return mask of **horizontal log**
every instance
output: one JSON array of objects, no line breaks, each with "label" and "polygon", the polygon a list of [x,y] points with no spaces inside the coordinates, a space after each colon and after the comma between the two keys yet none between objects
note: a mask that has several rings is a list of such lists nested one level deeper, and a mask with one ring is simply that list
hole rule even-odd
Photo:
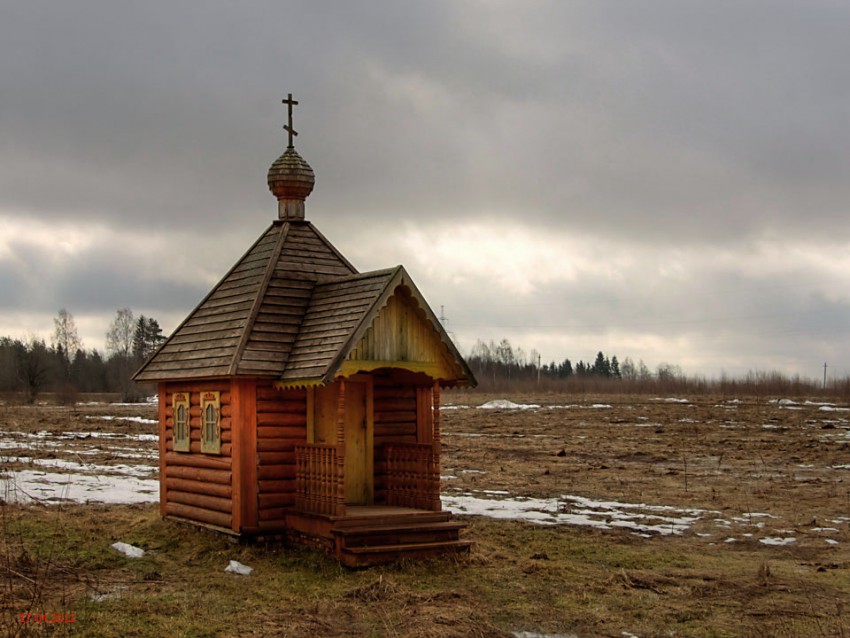
[{"label": "horizontal log", "polygon": [[416,397],[414,388],[400,388],[392,386],[381,386],[376,384],[374,387],[374,400],[377,402],[386,399],[407,399],[415,401]]},{"label": "horizontal log", "polygon": [[417,414],[415,408],[414,410],[404,411],[381,411],[375,410],[374,417],[375,424],[382,423],[416,423],[416,418]]},{"label": "horizontal log", "polygon": [[167,490],[177,490],[185,492],[215,496],[228,499],[232,497],[232,489],[230,485],[217,484],[200,481],[174,478],[166,478],[165,481]]},{"label": "horizontal log", "polygon": [[415,435],[405,436],[379,436],[376,432],[374,439],[374,444],[376,446],[388,443],[417,443]]},{"label": "horizontal log", "polygon": [[257,417],[257,422],[258,426],[297,426],[306,427],[306,410],[300,414],[290,413],[262,413],[258,412]]},{"label": "horizontal log", "polygon": [[230,459],[222,459],[205,455],[197,455],[174,452],[167,452],[165,455],[165,461],[167,466],[181,466],[214,469],[225,471],[230,471],[231,467],[231,463]]},{"label": "horizontal log", "polygon": [[261,521],[273,520],[277,520],[284,519],[286,514],[286,508],[280,507],[282,508],[260,509],[258,512],[258,519]]},{"label": "horizontal log", "polygon": [[178,478],[220,484],[231,485],[232,473],[228,471],[180,466],[166,466],[166,478]]},{"label": "horizontal log", "polygon": [[288,480],[259,480],[259,489],[260,493],[276,493],[293,492],[295,487],[295,481],[292,479]]},{"label": "horizontal log", "polygon": [[374,429],[375,435],[389,436],[408,435],[415,435],[417,431],[417,428],[415,424],[380,424],[376,423]]},{"label": "horizontal log", "polygon": [[257,412],[266,414],[277,413],[285,413],[306,414],[306,400],[257,400]]},{"label": "horizontal log", "polygon": [[277,507],[290,507],[294,505],[295,497],[294,493],[274,493],[272,494],[260,494],[258,498],[259,506],[260,509],[269,509]]},{"label": "horizontal log", "polygon": [[412,411],[416,412],[417,404],[415,398],[411,399],[390,399],[374,400],[374,412]]},{"label": "horizontal log", "polygon": [[285,517],[280,517],[280,518],[271,520],[263,521],[259,521],[257,527],[262,531],[267,532],[284,531],[286,528]]},{"label": "horizontal log", "polygon": [[261,426],[257,428],[257,439],[306,439],[306,426],[299,427],[267,426]]},{"label": "horizontal log", "polygon": [[186,519],[217,525],[221,527],[230,528],[232,523],[232,518],[230,514],[206,509],[175,502],[166,502],[165,510],[167,514],[177,516]]},{"label": "horizontal log", "polygon": [[290,464],[295,463],[295,456],[294,452],[261,452],[257,454],[259,465],[267,465]]},{"label": "horizontal log", "polygon": [[223,512],[230,514],[232,511],[232,504],[231,499],[179,491],[171,490],[167,492],[166,498],[167,502],[180,503],[209,510]]},{"label": "horizontal log", "polygon": [[295,468],[293,464],[287,465],[263,465],[257,468],[257,475],[258,479],[273,479],[277,480],[284,479],[295,479]]},{"label": "horizontal log", "polygon": [[299,439],[257,439],[257,452],[293,452],[295,445],[301,444],[306,442],[306,438]]}]

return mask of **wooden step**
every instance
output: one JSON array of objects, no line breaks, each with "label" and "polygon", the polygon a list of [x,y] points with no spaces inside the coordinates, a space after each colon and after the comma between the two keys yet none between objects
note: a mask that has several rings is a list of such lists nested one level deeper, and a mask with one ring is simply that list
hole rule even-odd
[{"label": "wooden step", "polygon": [[380,546],[453,541],[458,540],[459,531],[466,526],[460,523],[444,522],[416,524],[348,528],[334,531],[339,546],[346,548],[353,547]]},{"label": "wooden step", "polygon": [[453,553],[468,552],[473,542],[462,540],[419,543],[411,543],[362,547],[346,547],[338,555],[339,560],[347,567],[362,567],[386,563],[405,558],[418,558],[447,553]]},{"label": "wooden step", "polygon": [[395,514],[364,516],[350,516],[334,521],[334,529],[343,529],[355,527],[391,525],[400,524],[411,524],[445,522],[452,518],[451,512],[444,512],[427,512],[400,514]]},{"label": "wooden step", "polygon": [[340,535],[348,537],[374,534],[375,533],[401,533],[409,531],[413,532],[420,531],[444,531],[459,530],[465,528],[465,524],[461,523],[445,521],[425,523],[414,523],[383,525],[376,525],[362,526],[338,528],[333,530],[334,534]]}]

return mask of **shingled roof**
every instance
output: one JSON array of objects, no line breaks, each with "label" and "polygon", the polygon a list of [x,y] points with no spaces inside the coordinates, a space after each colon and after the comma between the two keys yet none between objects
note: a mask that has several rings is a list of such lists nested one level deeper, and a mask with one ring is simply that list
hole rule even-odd
[{"label": "shingled roof", "polygon": [[259,239],[135,375],[135,381],[144,382],[185,379],[242,376],[271,378],[289,385],[308,385],[330,382],[394,294],[403,293],[412,303],[428,330],[442,343],[445,366],[453,370],[454,382],[474,385],[474,378],[450,339],[403,267],[360,273],[307,221],[274,223]]}]

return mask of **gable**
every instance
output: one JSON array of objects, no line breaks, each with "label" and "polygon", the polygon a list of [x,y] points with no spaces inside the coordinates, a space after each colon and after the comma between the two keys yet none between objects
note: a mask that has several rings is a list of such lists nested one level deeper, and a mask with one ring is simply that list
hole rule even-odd
[{"label": "gable", "polygon": [[427,374],[435,379],[456,379],[463,374],[439,333],[415,298],[408,287],[399,284],[379,311],[361,339],[350,351],[339,371],[343,376],[383,368],[399,368]]}]

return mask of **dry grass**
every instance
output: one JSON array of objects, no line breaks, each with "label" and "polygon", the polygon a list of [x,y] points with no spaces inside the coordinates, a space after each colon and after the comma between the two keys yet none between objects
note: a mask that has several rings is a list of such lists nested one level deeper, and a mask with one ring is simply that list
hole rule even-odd
[{"label": "dry grass", "polygon": [[[506,396],[514,401],[577,407],[522,411],[444,410],[445,472],[457,476],[443,485],[448,494],[503,489],[516,495],[554,497],[564,494],[712,510],[682,535],[641,537],[626,530],[552,526],[469,517],[466,535],[477,543],[468,560],[445,559],[352,572],[312,551],[280,545],[236,545],[216,534],[160,521],[155,506],[5,505],[0,510],[0,635],[19,636],[354,636],[499,637],[518,631],[620,637],[626,632],[638,636],[850,636],[850,526],[850,506],[850,470],[832,468],[850,463],[850,413],[819,412],[815,406],[792,411],[756,398],[729,405],[708,396],[684,404],[625,396]],[[72,409],[0,408],[1,429],[151,431],[153,426],[86,419],[105,414],[153,415],[149,408],[92,407]],[[76,613],[74,624],[20,623],[19,613]],[[137,545],[149,552],[143,559],[127,559],[108,547],[117,540]],[[249,578],[227,574],[222,570],[234,558],[256,569]],[[760,536],[781,535],[796,536],[795,544],[775,548],[757,542]],[[758,511],[772,514],[762,529],[733,518]],[[460,394],[446,400],[476,405],[492,397]],[[107,438],[99,464],[113,462]],[[59,453],[47,448],[27,452],[35,457]],[[830,526],[831,546],[816,528]],[[612,408],[590,408],[596,402]]]}]

